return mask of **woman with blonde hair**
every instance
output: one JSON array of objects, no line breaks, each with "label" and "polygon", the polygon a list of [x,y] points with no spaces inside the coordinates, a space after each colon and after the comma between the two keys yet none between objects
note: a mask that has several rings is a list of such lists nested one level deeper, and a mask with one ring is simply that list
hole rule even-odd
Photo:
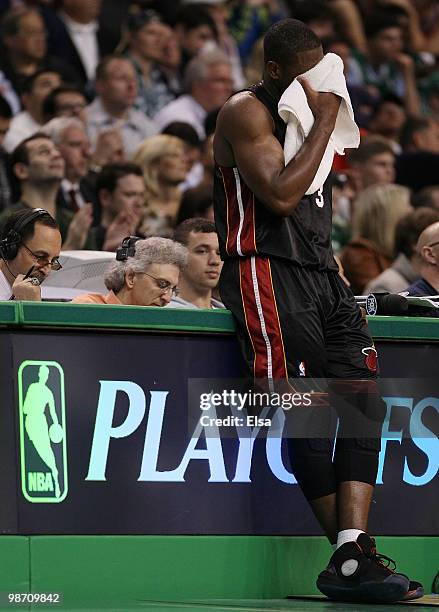
[{"label": "woman with blonde hair", "polygon": [[341,258],[345,273],[350,282],[354,294],[358,295],[362,293],[367,284],[390,266],[395,256],[395,231],[398,221],[412,209],[410,202],[410,190],[405,187],[394,184],[386,185],[373,185],[361,191],[354,203],[352,226],[353,239],[348,243],[342,253]]},{"label": "woman with blonde hair", "polygon": [[158,236],[169,237],[173,231],[180,206],[182,193],[179,185],[186,179],[187,167],[184,150],[184,144],[179,138],[168,135],[160,134],[147,139],[141,144],[133,157],[133,161],[142,168],[146,192],[145,199],[145,214],[140,226],[140,232],[145,236]]}]

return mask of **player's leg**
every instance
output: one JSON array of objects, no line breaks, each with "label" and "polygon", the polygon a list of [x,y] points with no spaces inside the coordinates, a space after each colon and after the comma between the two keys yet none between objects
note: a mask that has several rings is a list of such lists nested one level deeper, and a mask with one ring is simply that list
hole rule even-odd
[{"label": "player's leg", "polygon": [[320,574],[317,584],[321,591],[334,599],[354,599],[360,601],[375,601],[390,602],[405,598],[408,591],[416,590],[416,585],[410,584],[406,576],[396,573],[388,568],[376,551],[374,540],[367,535],[368,516],[376,478],[381,440],[381,430],[386,411],[376,380],[377,372],[376,351],[364,321],[351,293],[336,275],[327,275],[332,294],[332,308],[328,309],[326,332],[328,363],[328,376],[333,377],[331,382],[332,400],[339,415],[339,435],[336,443],[334,463],[337,486],[337,521],[339,530],[336,550],[326,570]]},{"label": "player's leg", "polygon": [[[237,261],[225,262],[221,279],[220,290],[223,301],[235,316],[238,336],[248,371],[254,379],[274,378],[277,388],[284,380],[294,386],[300,376],[323,378],[326,366],[326,361],[321,322],[321,317],[316,304],[312,276],[306,271],[279,261],[262,258],[250,258]],[[335,475],[332,460],[333,444],[330,439],[317,437],[304,438],[295,436],[292,410],[287,417],[290,434],[287,438],[289,456],[292,470],[303,492],[331,543],[335,542],[337,530],[335,515]],[[309,410],[306,417],[311,421],[306,425],[312,428],[313,413]]]}]

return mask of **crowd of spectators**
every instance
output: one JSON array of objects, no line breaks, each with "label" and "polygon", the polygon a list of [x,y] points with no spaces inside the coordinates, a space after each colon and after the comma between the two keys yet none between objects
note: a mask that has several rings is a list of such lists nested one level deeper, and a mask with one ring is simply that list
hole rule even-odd
[{"label": "crowd of spectators", "polygon": [[419,236],[439,218],[439,3],[431,0],[126,0],[0,0],[0,228],[11,212],[44,207],[59,223],[63,249],[117,250],[126,235],[177,240],[186,246],[196,274],[197,254],[209,255],[201,286],[194,276],[195,296],[182,272],[180,276],[185,296],[173,299],[174,303],[219,306],[212,293],[221,267],[213,222],[212,191],[214,169],[213,141],[217,111],[232,93],[259,81],[263,69],[261,38],[272,23],[289,16],[305,21],[321,39],[324,51],[341,55],[356,120],[361,130],[361,147],[335,158],[333,168],[333,248],[356,295],[374,289],[400,291],[416,280],[436,256],[423,238],[418,245]]}]

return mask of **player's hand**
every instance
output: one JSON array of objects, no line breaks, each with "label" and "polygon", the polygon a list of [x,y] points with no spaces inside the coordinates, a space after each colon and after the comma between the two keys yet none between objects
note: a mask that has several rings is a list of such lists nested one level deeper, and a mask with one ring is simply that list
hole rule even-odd
[{"label": "player's hand", "polygon": [[298,81],[304,89],[307,99],[308,104],[313,114],[316,121],[319,120],[326,121],[329,123],[335,124],[335,122],[341,102],[341,97],[331,92],[319,92],[313,89],[304,78],[298,77]]},{"label": "player's hand", "polygon": [[24,275],[20,274],[16,278],[12,286],[12,292],[16,300],[37,301],[41,301],[41,289],[40,284],[35,282],[37,279],[33,277],[24,278]]}]

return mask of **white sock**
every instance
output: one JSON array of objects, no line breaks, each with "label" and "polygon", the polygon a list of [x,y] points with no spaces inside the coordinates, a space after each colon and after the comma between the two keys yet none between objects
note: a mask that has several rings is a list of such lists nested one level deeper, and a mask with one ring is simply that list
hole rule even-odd
[{"label": "white sock", "polygon": [[336,548],[337,549],[341,546],[347,542],[356,541],[359,535],[365,531],[354,529],[346,529],[339,532],[337,537],[337,541]]}]

